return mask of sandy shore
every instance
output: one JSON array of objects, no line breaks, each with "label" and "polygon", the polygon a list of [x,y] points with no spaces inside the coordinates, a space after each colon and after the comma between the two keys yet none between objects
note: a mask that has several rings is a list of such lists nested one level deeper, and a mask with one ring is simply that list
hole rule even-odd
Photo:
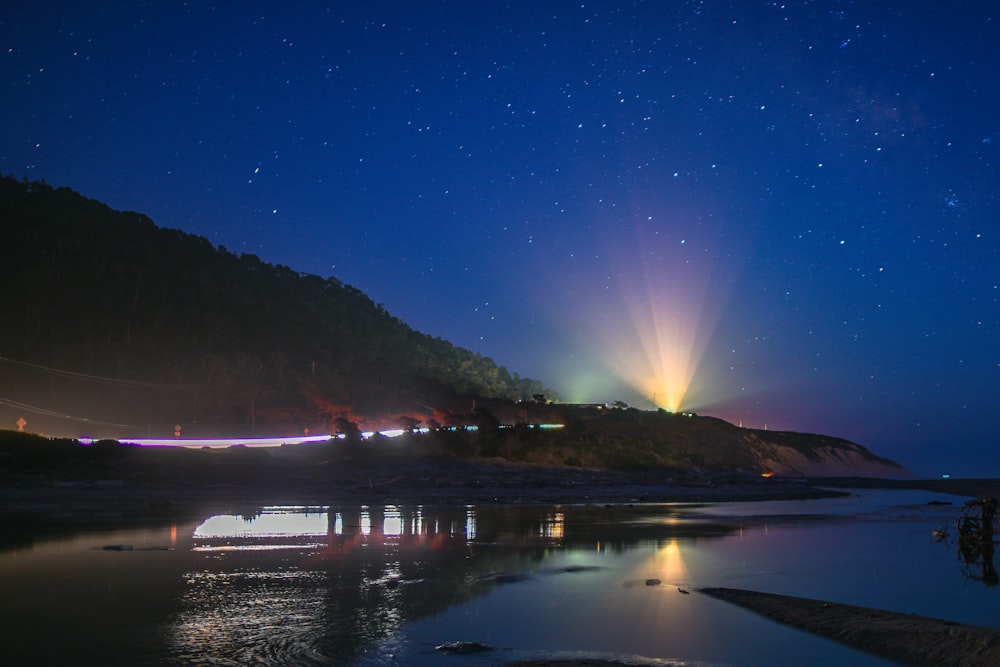
[{"label": "sandy shore", "polygon": [[920,489],[934,492],[951,494],[972,497],[1000,497],[1000,479],[981,478],[977,479],[888,479],[866,478],[813,478],[808,481],[816,485],[840,488],[861,489]]},{"label": "sandy shore", "polygon": [[[741,589],[723,588],[703,588],[696,591],[723,601],[737,605],[775,621],[905,665],[933,667],[978,667],[986,665],[1000,665],[1000,629],[972,626],[938,619],[871,608]],[[512,662],[509,667],[638,667],[657,664],[594,659],[573,660],[544,659]]]},{"label": "sandy shore", "polygon": [[97,507],[140,510],[146,507],[200,508],[224,502],[315,505],[357,502],[363,504],[436,504],[440,505],[529,504],[584,504],[741,501],[832,497],[841,493],[803,480],[767,479],[742,475],[672,475],[656,472],[626,472],[544,468],[500,462],[469,462],[456,459],[418,459],[374,465],[347,462],[306,470],[271,470],[249,466],[203,470],[161,472],[73,478],[46,475],[0,478],[0,506],[8,510],[57,508],[67,510]]},{"label": "sandy shore", "polygon": [[1000,630],[966,625],[914,615],[810,599],[728,588],[705,588],[701,593],[741,606],[774,620],[904,664],[944,667],[973,667],[985,665],[1000,665]]},{"label": "sandy shore", "polygon": [[[870,608],[740,589],[722,588],[704,588],[697,591],[717,599],[740,606],[770,619],[902,664],[932,667],[978,667],[986,665],[1000,665],[1000,630],[966,625],[937,619]],[[567,660],[554,659],[512,662],[510,667],[625,667],[644,664],[602,660]]]}]

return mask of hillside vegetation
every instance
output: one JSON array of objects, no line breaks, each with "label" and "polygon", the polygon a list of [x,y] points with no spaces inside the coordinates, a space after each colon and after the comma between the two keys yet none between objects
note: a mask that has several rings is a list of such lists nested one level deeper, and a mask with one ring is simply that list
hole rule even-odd
[{"label": "hillside vegetation", "polygon": [[488,358],[412,329],[351,285],[264,262],[252,254],[235,254],[196,235],[158,227],[145,215],[114,210],[69,189],[0,176],[0,239],[6,256],[0,267],[0,300],[5,312],[0,340],[0,408],[30,410],[31,428],[65,433],[171,435],[178,424],[185,434],[297,432],[330,428],[338,418],[378,427],[401,416],[420,419],[471,404],[474,397],[520,399],[545,391],[540,382],[512,374]]}]

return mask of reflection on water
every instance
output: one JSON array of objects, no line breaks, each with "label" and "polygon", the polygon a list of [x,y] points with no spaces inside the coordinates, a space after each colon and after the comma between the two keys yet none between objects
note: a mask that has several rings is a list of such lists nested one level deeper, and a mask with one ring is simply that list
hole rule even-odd
[{"label": "reflection on water", "polygon": [[[936,526],[953,522],[958,506],[927,505],[933,495],[916,492],[873,492],[847,498],[816,501],[596,507],[448,507],[390,506],[252,507],[190,523],[53,539],[0,553],[0,593],[8,603],[0,607],[0,633],[14,663],[100,662],[241,665],[246,664],[493,665],[531,656],[643,656],[685,665],[886,664],[879,660],[787,628],[696,593],[697,586],[734,586],[885,608],[987,626],[1000,617],[997,591],[963,578],[953,552],[929,538]],[[434,650],[436,645],[455,642],[485,642],[496,649],[457,657]],[[107,545],[134,546],[133,550],[107,551]],[[48,641],[56,630],[63,642]]]},{"label": "reflection on water", "polygon": [[432,613],[469,596],[477,581],[464,570],[447,567],[451,561],[465,561],[475,536],[475,511],[463,508],[426,513],[422,508],[353,506],[316,508],[268,507],[250,516],[219,515],[208,518],[193,531],[192,551],[206,554],[200,571],[185,573],[186,588],[175,623],[170,626],[168,640],[174,657],[183,662],[241,664],[260,660],[268,664],[342,664],[354,659],[359,650],[391,635],[413,618]]},{"label": "reflection on water", "polygon": [[1000,579],[994,563],[995,539],[998,532],[997,505],[997,498],[981,498],[966,502],[963,514],[956,523],[958,552],[964,566],[963,570],[968,578],[980,581],[989,586],[994,587],[1000,585]]},{"label": "reflection on water", "polygon": [[304,571],[247,571],[225,572],[202,571],[185,573],[185,592],[180,600],[181,610],[171,624],[169,639],[170,656],[178,662],[189,664],[204,664],[221,660],[233,664],[279,664],[293,658],[298,662],[308,655],[315,635],[328,621],[324,601],[325,573]]}]

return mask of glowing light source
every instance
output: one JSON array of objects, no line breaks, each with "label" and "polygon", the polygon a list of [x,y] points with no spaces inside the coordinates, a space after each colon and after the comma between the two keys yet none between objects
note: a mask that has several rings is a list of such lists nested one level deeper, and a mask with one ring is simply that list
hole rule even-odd
[{"label": "glowing light source", "polygon": [[637,229],[633,238],[622,232],[609,240],[609,266],[603,291],[587,291],[585,302],[581,305],[587,328],[588,346],[609,374],[630,391],[633,404],[639,407],[651,405],[674,412],[710,404],[716,399],[702,363],[728,295],[727,281],[722,278],[731,268],[720,260],[712,237],[685,231],[685,243],[675,243],[659,230]]}]

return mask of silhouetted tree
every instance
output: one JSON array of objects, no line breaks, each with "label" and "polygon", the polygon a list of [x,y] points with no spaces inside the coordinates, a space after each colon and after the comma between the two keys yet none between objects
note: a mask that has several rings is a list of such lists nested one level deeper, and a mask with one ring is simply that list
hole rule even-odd
[{"label": "silhouetted tree", "polygon": [[[0,175],[0,243],[10,251],[0,266],[0,300],[9,316],[0,329],[0,355],[71,373],[82,373],[122,382],[201,387],[182,390],[137,389],[137,385],[91,384],[88,391],[90,402],[135,407],[128,421],[184,420],[260,429],[276,427],[259,420],[320,412],[335,416],[328,405],[349,409],[351,415],[417,413],[418,404],[454,404],[458,397],[524,399],[545,391],[540,382],[513,375],[489,358],[413,330],[359,290],[332,278],[304,275],[284,266],[272,265],[251,254],[237,255],[200,237],[176,230],[159,229],[146,215],[116,211],[67,189]],[[17,380],[41,405],[55,404],[60,394],[80,396],[80,387],[67,387],[58,375],[25,373]]]}]

